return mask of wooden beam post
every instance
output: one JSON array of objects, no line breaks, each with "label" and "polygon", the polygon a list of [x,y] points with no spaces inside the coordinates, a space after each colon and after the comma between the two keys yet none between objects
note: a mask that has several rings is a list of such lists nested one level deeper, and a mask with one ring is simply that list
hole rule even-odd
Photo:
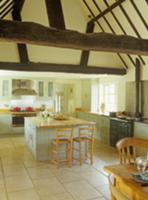
[{"label": "wooden beam post", "polygon": [[52,28],[53,27],[60,29],[65,29],[65,24],[63,12],[62,7],[61,0],[45,0],[46,4],[47,11],[49,24]]},{"label": "wooden beam post", "polygon": [[[28,63],[29,62],[29,58],[27,49],[26,44],[17,44],[18,51],[21,64],[22,63]],[[20,11],[22,8],[21,6],[21,8],[19,7],[17,8],[16,6],[16,10],[14,9],[12,13],[13,20],[20,21],[21,22],[22,21]]]},{"label": "wooden beam post", "polygon": [[140,81],[141,77],[140,79],[141,73],[141,64],[139,59],[137,57],[136,59],[135,71],[135,75],[136,89],[136,109],[135,116],[139,118],[140,116],[141,118],[141,114],[139,110],[140,108],[140,97],[141,99],[140,90],[140,84],[141,86]]},{"label": "wooden beam post", "polygon": [[[81,57],[80,64],[82,67],[87,67],[88,63],[88,62],[90,51],[82,51]],[[91,27],[88,22],[87,26],[86,33],[92,33],[94,29],[94,23],[91,24]]]},{"label": "wooden beam post", "polygon": [[12,0],[15,2],[14,9],[16,11],[21,12],[22,9],[25,2],[25,0]]}]

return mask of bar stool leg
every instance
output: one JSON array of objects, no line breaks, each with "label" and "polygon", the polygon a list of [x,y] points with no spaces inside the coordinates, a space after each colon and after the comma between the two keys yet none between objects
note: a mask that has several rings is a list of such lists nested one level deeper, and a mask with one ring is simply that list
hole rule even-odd
[{"label": "bar stool leg", "polygon": [[52,153],[53,149],[53,144],[51,142],[50,151],[50,160],[52,163],[53,159],[53,151]]},{"label": "bar stool leg", "polygon": [[90,160],[92,166],[93,163],[93,141],[91,141],[90,144]]},{"label": "bar stool leg", "polygon": [[72,142],[70,142],[69,145],[69,167],[71,167],[72,163]]},{"label": "bar stool leg", "polygon": [[68,163],[69,156],[68,152],[69,148],[68,142],[66,145],[66,158]]},{"label": "bar stool leg", "polygon": [[88,148],[87,141],[85,141],[85,160],[87,160],[87,152]]},{"label": "bar stool leg", "polygon": [[79,143],[79,164],[82,165],[82,157],[81,144],[81,140]]},{"label": "bar stool leg", "polygon": [[59,167],[59,146],[60,145],[56,144],[56,157],[57,167]]}]

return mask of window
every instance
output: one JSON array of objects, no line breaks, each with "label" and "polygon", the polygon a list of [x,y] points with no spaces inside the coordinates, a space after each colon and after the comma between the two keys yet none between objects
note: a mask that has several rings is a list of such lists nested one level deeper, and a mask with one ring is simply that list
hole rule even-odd
[{"label": "window", "polygon": [[99,110],[100,112],[108,114],[109,112],[116,111],[117,109],[117,98],[116,89],[116,85],[112,83],[113,84],[101,84],[99,88],[100,88],[99,91],[99,97],[100,95],[99,102],[99,108],[100,108]]}]

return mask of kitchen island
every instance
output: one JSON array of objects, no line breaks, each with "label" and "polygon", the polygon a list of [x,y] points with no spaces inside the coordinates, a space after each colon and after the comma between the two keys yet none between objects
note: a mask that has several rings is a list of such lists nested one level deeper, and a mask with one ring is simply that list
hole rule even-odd
[{"label": "kitchen island", "polygon": [[85,125],[95,125],[95,123],[81,119],[70,117],[67,118],[63,120],[58,120],[51,118],[45,119],[41,117],[25,117],[25,138],[26,144],[29,149],[32,153],[35,159],[40,161],[49,160],[50,160],[49,150],[50,146],[51,140],[56,137],[56,128],[63,127],[73,127],[74,129],[74,136],[78,136],[78,127]]}]

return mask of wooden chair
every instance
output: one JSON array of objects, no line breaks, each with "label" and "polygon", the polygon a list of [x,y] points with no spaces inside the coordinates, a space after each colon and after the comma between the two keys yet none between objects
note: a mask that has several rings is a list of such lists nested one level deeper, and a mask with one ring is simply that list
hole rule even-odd
[{"label": "wooden chair", "polygon": [[[58,167],[60,162],[67,162],[69,166],[70,167],[72,163],[72,152],[73,136],[73,128],[67,127],[62,128],[56,129],[56,138],[52,140],[50,148],[50,154],[51,162],[55,163]],[[66,160],[61,160],[60,157],[60,153],[64,152],[59,149],[63,145],[65,145],[66,149],[67,150],[63,151],[66,153]],[[54,159],[53,154],[55,154],[55,158]]]},{"label": "wooden chair", "polygon": [[[77,151],[79,156],[78,161],[79,159],[79,164],[82,165],[82,143],[84,143],[85,147],[84,146],[85,152],[85,160],[87,160],[88,156],[88,147],[89,145],[90,159],[90,163],[93,164],[93,137],[95,128],[93,124],[92,126],[88,126],[82,127],[79,128],[79,133],[78,137],[74,137],[73,142],[73,143],[77,143],[78,144],[78,148],[75,148],[73,144],[73,154],[75,150],[76,151]],[[73,155],[73,159],[75,159],[74,157]]]},{"label": "wooden chair", "polygon": [[148,140],[138,138],[126,137],[128,138],[124,138],[119,141],[118,141],[116,145],[119,153],[120,163],[123,164],[128,164],[135,163],[136,159],[136,157],[143,156],[147,156],[148,154]]}]

